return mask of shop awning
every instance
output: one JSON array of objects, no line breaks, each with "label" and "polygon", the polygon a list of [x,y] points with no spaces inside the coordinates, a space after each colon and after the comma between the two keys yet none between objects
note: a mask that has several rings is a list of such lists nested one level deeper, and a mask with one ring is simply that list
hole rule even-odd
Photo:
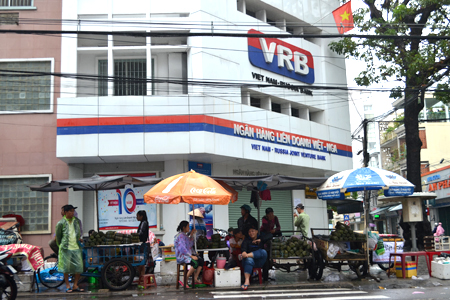
[{"label": "shop awning", "polygon": [[264,187],[264,189],[273,190],[302,190],[306,188],[306,186],[313,188],[319,186],[329,178],[327,177],[298,177],[279,175],[266,175],[264,176],[210,176],[214,179],[223,181],[236,190],[240,190],[244,189],[251,190],[254,188]]},{"label": "shop awning", "polygon": [[379,214],[379,213],[387,210],[391,207],[389,205],[388,207],[384,207],[378,208],[375,210],[369,213],[372,215]]},{"label": "shop awning", "polygon": [[389,211],[392,211],[390,212],[400,210],[402,209],[402,204],[398,204],[400,205],[393,206],[389,208]]}]

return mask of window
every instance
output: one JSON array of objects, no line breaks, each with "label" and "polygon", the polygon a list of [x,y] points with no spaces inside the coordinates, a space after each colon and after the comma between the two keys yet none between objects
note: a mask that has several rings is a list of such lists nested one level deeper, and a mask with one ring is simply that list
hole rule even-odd
[{"label": "window", "polygon": [[33,185],[40,185],[49,181],[49,176],[43,177],[28,177],[0,178],[0,211],[4,214],[12,213],[20,215],[25,219],[25,225],[22,229],[22,232],[41,233],[46,233],[50,232],[50,204],[49,193],[31,191],[28,186]]},{"label": "window", "polygon": [[[146,67],[147,69],[146,59],[118,59],[114,61],[114,96],[147,95],[147,86],[146,82],[147,74]],[[107,60],[99,60],[98,65],[99,76],[108,76]],[[107,84],[109,82],[105,79],[99,81],[98,92],[100,96],[108,96]]]},{"label": "window", "polygon": [[259,108],[261,107],[261,103],[260,99],[252,97],[250,97],[250,105],[254,107],[259,107]]},{"label": "window", "polygon": [[31,7],[35,6],[33,5],[34,0],[0,0],[0,8],[7,7]]},{"label": "window", "polygon": [[272,102],[271,105],[272,111],[279,113],[281,113],[281,105],[277,103]]},{"label": "window", "polygon": [[52,61],[42,61],[31,60],[27,61],[0,61],[0,75],[2,75],[2,79],[0,82],[0,112],[36,111],[48,111],[52,109],[51,104],[52,80],[51,75],[34,75],[35,72],[44,73],[50,73],[52,68]]},{"label": "window", "polygon": [[364,105],[364,111],[371,111],[372,109],[372,105]]},{"label": "window", "polygon": [[299,114],[299,110],[300,109],[291,107],[291,114],[294,118],[295,117],[299,118],[300,117]]}]

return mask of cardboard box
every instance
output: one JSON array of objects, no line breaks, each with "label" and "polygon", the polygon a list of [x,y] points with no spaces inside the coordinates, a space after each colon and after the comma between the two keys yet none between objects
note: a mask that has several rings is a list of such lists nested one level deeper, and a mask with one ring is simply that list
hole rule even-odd
[{"label": "cardboard box", "polygon": [[[405,276],[406,278],[410,278],[413,276],[417,276],[417,267],[416,262],[408,261],[406,262],[405,263]],[[397,278],[403,278],[402,273],[402,267],[401,262],[396,262],[395,265],[396,274]]]},{"label": "cardboard box", "polygon": [[218,287],[239,287],[241,283],[241,272],[240,268],[236,267],[238,268],[233,268],[228,270],[222,269],[216,269],[214,272],[214,278],[215,286]]},{"label": "cardboard box", "polygon": [[433,261],[431,263],[431,276],[436,278],[443,279],[450,279],[450,264],[441,264],[437,262]]}]

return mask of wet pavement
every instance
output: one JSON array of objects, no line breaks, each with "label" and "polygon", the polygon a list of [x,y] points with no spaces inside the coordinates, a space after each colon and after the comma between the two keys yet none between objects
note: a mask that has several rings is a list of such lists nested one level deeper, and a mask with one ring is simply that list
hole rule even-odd
[{"label": "wet pavement", "polygon": [[[371,266],[370,273],[371,277],[358,279],[355,273],[344,266],[341,272],[326,267],[321,281],[308,280],[306,271],[300,271],[288,273],[279,271],[275,271],[275,280],[270,280],[260,285],[257,281],[252,282],[250,288],[254,291],[296,289],[302,290],[313,289],[317,291],[340,289],[345,289],[351,291],[371,291],[403,289],[450,289],[450,280],[442,280],[435,278],[429,276],[425,260],[420,257],[418,268],[418,277],[421,279],[413,279],[409,278],[405,279],[395,277],[395,274],[388,277],[387,272],[380,269],[377,265]],[[207,295],[219,292],[227,293],[238,292],[241,294],[240,287],[226,288],[210,287],[198,289],[176,290],[175,285],[165,286],[151,287],[145,290],[138,289],[136,285],[125,291],[112,292],[106,289],[100,289],[90,286],[86,282],[79,286],[88,290],[83,293],[65,293],[65,287],[64,285],[57,289],[48,289],[40,285],[40,292],[19,293],[18,299],[71,299],[104,298],[123,299],[139,297],[150,298],[156,297],[166,299],[208,299]]]}]

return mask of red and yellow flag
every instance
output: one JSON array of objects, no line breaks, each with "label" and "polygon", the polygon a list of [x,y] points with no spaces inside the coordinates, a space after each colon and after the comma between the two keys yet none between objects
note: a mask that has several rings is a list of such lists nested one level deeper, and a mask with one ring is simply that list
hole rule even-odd
[{"label": "red and yellow flag", "polygon": [[351,8],[351,0],[340,7],[333,11],[333,15],[340,34],[342,34],[354,28],[353,16]]}]

